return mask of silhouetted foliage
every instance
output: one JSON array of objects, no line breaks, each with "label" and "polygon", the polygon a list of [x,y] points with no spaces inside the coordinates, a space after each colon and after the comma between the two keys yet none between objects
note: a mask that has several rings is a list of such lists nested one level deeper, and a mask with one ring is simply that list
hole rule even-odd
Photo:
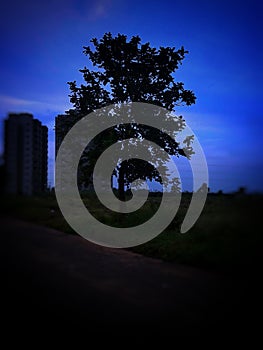
[{"label": "silhouetted foliage", "polygon": [[5,166],[6,165],[2,164],[0,166],[0,193],[3,193],[4,192],[6,177],[5,170]]},{"label": "silhouetted foliage", "polygon": [[[84,47],[84,53],[96,69],[92,70],[85,67],[80,70],[83,76],[85,84],[77,85],[76,81],[68,83],[71,91],[70,100],[74,108],[66,113],[75,114],[80,118],[99,108],[112,104],[128,102],[141,102],[150,103],[173,111],[176,106],[194,104],[196,97],[192,91],[184,89],[184,83],[174,81],[173,73],[178,69],[188,51],[183,48],[177,49],[170,47],[162,47],[158,49],[151,47],[149,43],[142,44],[140,36],[134,36],[128,41],[127,36],[119,34],[114,38],[111,33],[106,33],[100,40],[92,38],[93,50],[90,46]],[[87,156],[89,160],[89,165],[86,170],[87,178],[89,179],[90,164],[94,163],[99,153],[111,143],[128,137],[144,137],[156,143],[171,155],[185,155],[183,150],[179,148],[179,144],[170,139],[168,135],[151,127],[131,124],[117,126],[107,132],[108,139],[102,134],[95,142],[96,146]],[[159,174],[149,165],[143,163],[136,159],[131,159],[120,164],[115,170],[115,174],[118,174],[120,199],[124,193],[124,187],[132,180],[139,178],[161,181]]]},{"label": "silhouetted foliage", "polygon": [[246,193],[246,188],[244,187],[239,187],[238,192],[237,190],[237,194],[238,194],[242,195]]}]

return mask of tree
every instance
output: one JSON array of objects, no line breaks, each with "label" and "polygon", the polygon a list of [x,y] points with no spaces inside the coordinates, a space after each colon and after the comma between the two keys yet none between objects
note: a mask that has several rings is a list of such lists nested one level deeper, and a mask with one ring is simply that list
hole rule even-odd
[{"label": "tree", "polygon": [[[78,88],[76,81],[68,83],[71,91],[70,100],[74,108],[67,112],[77,114],[80,118],[99,108],[112,104],[131,102],[144,102],[153,104],[173,111],[176,106],[194,104],[196,97],[192,91],[184,89],[184,83],[174,81],[173,73],[178,69],[188,51],[182,47],[177,50],[173,47],[162,47],[158,49],[151,47],[149,42],[142,44],[140,36],[134,36],[128,41],[127,36],[119,34],[114,38],[111,33],[106,33],[100,40],[92,38],[93,50],[90,46],[84,47],[84,53],[97,70],[91,70],[86,67],[80,70],[83,76],[85,84],[81,84]],[[151,141],[156,142],[171,155],[185,155],[184,151],[180,148],[178,143],[173,140],[166,134],[150,126],[132,125],[120,125],[108,131],[110,138],[102,137],[94,141],[96,145],[83,159],[88,157],[90,161],[85,173],[88,174],[97,156],[109,143],[124,139],[128,135],[134,137],[146,137]],[[130,181],[140,177],[161,182],[162,180],[152,166],[148,165],[137,159],[131,159],[121,163],[115,170],[115,174],[118,174],[119,195],[120,199],[124,199],[124,188]],[[185,120],[181,119],[182,125]]]}]

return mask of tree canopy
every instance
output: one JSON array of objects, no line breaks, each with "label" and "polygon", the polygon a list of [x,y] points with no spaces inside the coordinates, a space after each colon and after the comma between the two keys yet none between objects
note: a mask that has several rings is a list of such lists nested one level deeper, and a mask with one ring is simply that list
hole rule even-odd
[{"label": "tree canopy", "polygon": [[[83,74],[84,83],[78,86],[76,81],[68,83],[71,91],[70,100],[74,107],[66,113],[78,115],[80,118],[99,108],[113,104],[136,102],[150,103],[165,108],[170,111],[174,111],[175,107],[185,105],[189,106],[195,102],[196,98],[193,91],[185,89],[183,82],[175,82],[174,73],[179,67],[188,52],[183,48],[167,47],[153,48],[148,42],[143,44],[139,36],[133,36],[129,41],[126,35],[119,34],[113,38],[112,33],[107,33],[99,40],[95,38],[91,40],[93,47],[85,46],[83,51],[94,68],[85,67],[79,71]],[[150,140],[157,143],[171,155],[185,155],[182,148],[166,134],[161,131],[145,125],[125,125],[117,126],[107,131],[108,138],[102,135],[94,141],[96,147],[86,153],[85,159],[89,158],[89,164],[86,168],[86,174],[88,174],[99,153],[111,143],[128,137],[146,137]],[[120,198],[123,198],[124,186],[138,177],[162,182],[159,175],[152,167],[137,159],[131,159],[121,163],[115,170],[115,174],[118,175]],[[182,129],[184,121],[181,117]]]}]

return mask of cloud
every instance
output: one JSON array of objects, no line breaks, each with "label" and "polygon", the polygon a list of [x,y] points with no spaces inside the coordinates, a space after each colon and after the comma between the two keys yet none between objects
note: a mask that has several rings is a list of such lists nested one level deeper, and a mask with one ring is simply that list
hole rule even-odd
[{"label": "cloud", "polygon": [[31,101],[22,99],[9,96],[1,95],[0,96],[0,100],[1,104],[8,105],[13,107],[18,106],[28,106],[26,105],[31,104],[35,101]]},{"label": "cloud", "polygon": [[60,113],[64,113],[64,111],[70,108],[70,104],[64,101],[64,97],[63,99],[58,96],[54,97],[54,96],[51,97],[49,102],[38,100],[33,100],[25,99],[13,96],[4,95],[0,95],[0,113],[17,112],[23,112],[25,111],[38,114],[41,113],[45,113],[55,111],[56,113],[60,111]]},{"label": "cloud", "polygon": [[210,133],[223,134],[226,128],[225,121],[224,122],[225,115],[223,115],[218,113],[198,112],[192,112],[184,110],[179,109],[177,113],[174,114],[178,115],[182,114],[182,115],[185,120],[187,124],[193,131],[198,133],[205,132],[208,134]]},{"label": "cloud", "polygon": [[89,3],[88,15],[88,19],[91,21],[95,21],[100,19],[106,17],[110,8],[111,4],[111,1],[109,0],[97,0],[99,1],[95,1],[91,4]]}]

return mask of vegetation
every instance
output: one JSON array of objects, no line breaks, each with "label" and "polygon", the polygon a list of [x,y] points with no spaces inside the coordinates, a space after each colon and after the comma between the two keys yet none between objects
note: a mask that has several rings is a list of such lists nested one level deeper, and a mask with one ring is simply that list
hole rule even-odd
[{"label": "vegetation", "polygon": [[[185,89],[183,82],[176,82],[173,75],[180,65],[188,52],[182,46],[179,50],[174,47],[162,47],[158,49],[151,47],[149,43],[142,44],[140,36],[134,36],[127,42],[127,36],[119,34],[114,38],[111,33],[107,33],[99,40],[95,38],[91,40],[93,47],[84,47],[84,53],[96,69],[92,70],[85,67],[79,71],[83,74],[84,83],[78,87],[76,81],[68,83],[71,91],[70,100],[74,108],[67,113],[80,118],[100,108],[108,105],[133,102],[140,102],[149,103],[173,111],[175,106],[194,104],[196,97],[192,91]],[[81,161],[82,169],[85,173],[84,180],[89,184],[92,180],[92,171],[100,153],[111,144],[127,138],[144,138],[156,143],[171,155],[186,155],[182,148],[166,133],[149,126],[132,123],[122,124],[108,130],[94,139],[92,148],[87,147]],[[134,158],[120,162],[112,174],[118,176],[118,194],[120,199],[124,200],[124,188],[137,178],[153,180],[160,182],[164,181],[151,164]],[[174,127],[178,131],[184,128],[184,122],[181,117],[180,124]],[[162,159],[163,165],[168,159]]]},{"label": "vegetation", "polygon": [[[164,232],[154,239],[142,245],[131,248],[138,253],[160,259],[227,271],[235,269],[242,271],[247,267],[257,264],[260,260],[262,243],[262,236],[260,232],[260,211],[263,199],[262,195],[231,195],[223,194],[219,195],[209,194],[204,210],[194,227],[185,234],[180,234],[179,229],[189,204],[191,194],[183,194],[181,206],[174,220]],[[1,215],[19,218],[57,229],[74,235],[73,230],[69,227],[59,210],[54,195],[47,195],[40,197],[2,197],[1,204]],[[157,194],[153,194],[139,212],[130,215],[126,213],[125,221],[120,221],[124,227],[136,225],[148,219],[157,210],[161,197]],[[103,222],[113,225],[121,225],[118,217],[100,205],[94,196],[84,197],[84,202],[94,216]]]}]

